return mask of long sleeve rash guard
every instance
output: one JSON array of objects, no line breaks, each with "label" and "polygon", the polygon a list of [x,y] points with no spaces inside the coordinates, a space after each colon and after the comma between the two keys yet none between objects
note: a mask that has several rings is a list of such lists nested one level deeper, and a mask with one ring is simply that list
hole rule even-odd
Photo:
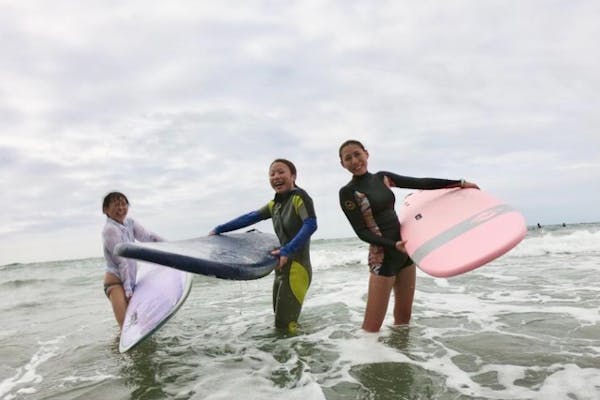
[{"label": "long sleeve rash guard", "polygon": [[381,171],[374,174],[368,172],[360,176],[354,176],[350,182],[339,190],[340,205],[355,232],[360,239],[371,244],[388,248],[394,248],[396,242],[400,240],[400,224],[395,209],[395,197],[390,187],[431,190],[460,185],[461,180],[452,180],[433,178],[420,178],[404,176],[385,171]]}]

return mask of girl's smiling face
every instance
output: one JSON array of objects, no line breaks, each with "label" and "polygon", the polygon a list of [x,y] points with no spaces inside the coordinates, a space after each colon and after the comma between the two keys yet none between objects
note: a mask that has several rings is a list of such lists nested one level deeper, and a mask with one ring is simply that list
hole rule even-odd
[{"label": "girl's smiling face", "polygon": [[270,183],[272,187],[276,193],[284,193],[291,190],[295,187],[295,182],[296,176],[292,173],[290,168],[286,164],[282,162],[277,161],[272,163],[269,169],[269,177]]},{"label": "girl's smiling face", "polygon": [[368,152],[359,145],[355,144],[348,144],[341,149],[340,154],[340,159],[341,165],[351,173],[356,176],[362,175],[366,173],[368,168]]},{"label": "girl's smiling face", "polygon": [[104,209],[104,213],[109,217],[114,220],[122,224],[123,224],[125,219],[127,215],[129,204],[126,199],[122,198],[116,198],[109,202],[108,206]]}]

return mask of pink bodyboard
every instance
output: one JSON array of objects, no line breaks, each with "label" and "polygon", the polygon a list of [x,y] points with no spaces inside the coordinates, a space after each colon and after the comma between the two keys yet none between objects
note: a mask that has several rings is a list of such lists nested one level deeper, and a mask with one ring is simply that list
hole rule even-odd
[{"label": "pink bodyboard", "polygon": [[128,305],[121,334],[119,348],[120,352],[126,352],[159,329],[181,306],[189,294],[191,287],[192,278],[191,273],[155,264],[138,262],[138,269],[135,289]]},{"label": "pink bodyboard", "polygon": [[436,277],[449,277],[464,273],[484,265],[509,251],[525,237],[527,230],[524,218],[517,210],[481,190],[452,188],[451,189],[426,190],[413,193],[406,197],[399,213],[400,217],[402,239],[407,241],[405,246],[408,254],[422,271]]}]

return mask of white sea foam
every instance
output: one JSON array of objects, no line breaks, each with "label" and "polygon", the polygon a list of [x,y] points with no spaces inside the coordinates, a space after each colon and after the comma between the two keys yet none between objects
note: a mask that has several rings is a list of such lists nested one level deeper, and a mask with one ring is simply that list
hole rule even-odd
[{"label": "white sea foam", "polygon": [[546,378],[539,391],[531,397],[537,400],[556,399],[566,399],[575,398],[579,400],[598,400],[600,393],[600,374],[597,368],[582,368],[573,364],[564,364],[555,366],[556,372]]},{"label": "white sea foam", "polygon": [[[230,398],[242,393],[251,393],[250,398],[266,398],[281,395],[281,389],[273,383],[273,370],[289,376],[296,367],[304,370],[292,392],[305,400],[323,398],[318,386],[331,388],[343,382],[362,385],[351,372],[354,366],[384,363],[413,365],[442,378],[446,387],[461,395],[494,399],[521,398],[538,399],[559,397],[547,395],[554,393],[581,399],[600,393],[597,385],[590,378],[586,389],[583,379],[573,380],[559,392],[553,386],[581,371],[590,375],[599,370],[595,369],[577,371],[575,366],[526,366],[515,363],[497,363],[479,360],[475,371],[466,370],[453,359],[464,355],[446,340],[453,337],[484,335],[488,338],[528,343],[538,343],[548,340],[559,342],[565,338],[554,332],[544,333],[509,324],[506,318],[522,318],[524,326],[537,323],[528,316],[536,315],[540,324],[559,318],[572,318],[580,326],[594,327],[599,322],[600,314],[581,306],[582,290],[594,291],[599,287],[593,282],[574,282],[563,278],[564,266],[550,264],[543,269],[553,278],[540,279],[539,257],[559,257],[563,253],[558,244],[571,251],[587,253],[597,251],[592,243],[599,238],[597,232],[585,233],[546,233],[526,238],[519,248],[468,275],[445,279],[433,278],[419,271],[412,331],[418,328],[421,350],[392,348],[385,342],[396,333],[385,328],[378,334],[368,334],[359,329],[364,308],[368,277],[366,262],[367,247],[353,239],[320,243],[314,246],[312,256],[315,279],[308,295],[303,314],[305,320],[312,317],[313,310],[327,310],[336,304],[346,315],[343,324],[335,321],[296,339],[279,340],[278,344],[250,350],[257,337],[241,338],[252,324],[269,325],[273,322],[270,310],[270,282],[246,286],[238,292],[239,298],[215,300],[216,308],[230,303],[233,307],[219,323],[228,325],[226,334],[223,327],[213,326],[207,336],[229,341],[229,350],[247,363],[246,367],[217,365],[216,370],[227,370],[227,379],[219,372],[203,378],[196,384],[196,396],[212,399]],[[294,350],[298,342],[335,354],[325,371],[312,371]],[[531,371],[549,375],[540,386],[525,387],[517,382],[526,378]],[[242,307],[254,321],[250,324],[232,313],[240,296],[244,299]],[[217,389],[220,379],[236,380],[236,387],[232,389]],[[581,349],[598,354],[597,346],[580,338]],[[485,374],[496,377],[497,383],[493,385],[481,383],[476,377]],[[556,349],[554,357],[569,356],[578,349]],[[272,352],[287,353],[285,361],[272,358]],[[487,357],[495,358],[494,353],[504,351],[489,346]],[[256,307],[257,294],[266,309],[258,311]],[[389,311],[385,322],[388,326],[393,322]],[[586,269],[592,266],[579,264],[573,268]],[[558,268],[553,273],[547,272],[549,268]],[[217,341],[207,346],[220,346]],[[562,296],[555,296],[558,287]]]},{"label": "white sea foam", "polygon": [[[28,294],[43,297],[52,289],[53,299],[61,308],[36,307],[25,310],[39,323],[37,329],[31,329],[23,310],[8,309],[6,332],[24,332],[14,345],[14,335],[1,334],[3,356],[32,342],[36,353],[18,368],[1,370],[15,376],[0,382],[0,397],[4,400],[41,396],[43,391],[51,388],[54,398],[69,398],[74,390],[84,389],[94,398],[101,398],[107,385],[121,393],[158,389],[170,397],[214,400],[234,398],[258,399],[282,397],[303,400],[320,400],[326,397],[343,398],[345,390],[364,390],[361,396],[376,398],[377,384],[385,393],[404,390],[412,381],[394,381],[392,376],[400,371],[416,378],[414,390],[437,390],[433,398],[446,400],[455,398],[522,399],[571,398],[581,400],[600,398],[600,366],[594,368],[594,361],[600,357],[599,330],[600,283],[596,278],[598,262],[598,230],[570,228],[531,232],[517,248],[476,271],[450,278],[433,278],[418,270],[416,296],[410,328],[392,328],[393,295],[382,331],[372,335],[361,330],[368,284],[367,246],[355,238],[317,241],[312,245],[313,281],[306,298],[300,320],[300,335],[288,336],[274,332],[271,299],[272,277],[246,282],[232,282],[196,275],[190,297],[173,319],[139,347],[122,356],[116,349],[116,329],[110,306],[100,289],[101,267],[91,275],[89,266],[83,267],[78,263],[42,264],[13,271],[11,279],[23,279],[20,270],[37,276],[42,284],[34,289],[11,285],[6,297],[21,298]],[[61,330],[69,330],[69,351],[57,358],[59,342],[47,339],[56,337],[56,320],[61,320]],[[66,358],[78,374],[60,368]],[[84,298],[85,308],[72,300]],[[74,287],[69,285],[75,277],[80,283]]]},{"label": "white sea foam", "polygon": [[545,232],[540,232],[530,233],[521,244],[510,252],[517,256],[538,256],[550,254],[600,253],[600,231],[593,229],[587,230],[568,230],[562,231],[558,230]]},{"label": "white sea foam", "polygon": [[[17,394],[31,394],[37,391],[35,386],[43,381],[43,377],[37,373],[37,368],[58,354],[59,343],[65,338],[61,337],[54,340],[39,343],[39,348],[25,365],[16,369],[14,376],[5,380],[0,383],[0,397],[4,396],[3,400],[10,400],[16,397]],[[16,390],[16,393],[10,393]]]}]

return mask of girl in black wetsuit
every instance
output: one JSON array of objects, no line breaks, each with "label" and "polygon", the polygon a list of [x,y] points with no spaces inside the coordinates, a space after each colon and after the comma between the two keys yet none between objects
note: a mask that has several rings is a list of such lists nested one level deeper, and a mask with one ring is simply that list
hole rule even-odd
[{"label": "girl in black wetsuit", "polygon": [[479,188],[476,184],[460,180],[452,180],[432,178],[417,178],[398,175],[390,172],[381,171],[374,174],[368,172],[368,152],[360,142],[355,140],[348,140],[341,145],[339,151],[341,165],[353,175],[352,180],[345,186],[340,189],[339,196],[341,207],[359,238],[370,244],[368,262],[370,270],[370,275],[367,304],[362,329],[373,333],[379,330],[384,320],[392,288],[395,294],[394,317],[394,325],[408,324],[411,316],[416,280],[416,271],[414,263],[405,252],[404,242],[400,236],[400,224],[394,208],[395,197],[390,188],[397,187],[415,189],[437,189],[450,187]]}]

